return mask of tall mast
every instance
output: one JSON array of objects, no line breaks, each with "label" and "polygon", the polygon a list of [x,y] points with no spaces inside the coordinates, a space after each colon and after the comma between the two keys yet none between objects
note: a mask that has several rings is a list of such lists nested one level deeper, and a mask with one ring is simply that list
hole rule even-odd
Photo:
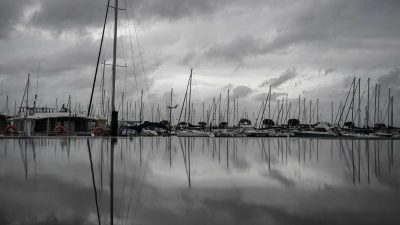
[{"label": "tall mast", "polygon": [[143,88],[141,91],[140,106],[139,121],[142,122],[143,116]]},{"label": "tall mast", "polygon": [[188,109],[188,113],[187,122],[190,123],[191,115],[191,97],[192,81],[192,73],[193,69],[191,68],[190,76],[189,80],[190,84],[189,88]]},{"label": "tall mast", "polygon": [[301,95],[299,95],[298,108],[298,120],[300,120],[301,105]]},{"label": "tall mast", "polygon": [[6,102],[4,112],[5,115],[9,115],[8,110],[9,112],[8,107],[8,99],[9,99],[7,94],[6,98]]},{"label": "tall mast", "polygon": [[[91,94],[88,108],[87,115],[88,116],[90,116],[91,110],[91,108],[95,86],[97,75],[98,68],[100,60],[102,47],[103,45],[104,36],[105,30],[108,14],[109,9],[110,5],[110,0],[108,0],[107,3],[106,12],[104,21],[103,26],[102,36],[101,39],[100,44],[97,61],[96,66],[94,79]],[[107,108],[109,107],[108,105]]]},{"label": "tall mast", "polygon": [[227,102],[227,114],[226,118],[227,122],[227,126],[229,127],[229,90],[228,88]]},{"label": "tall mast", "polygon": [[388,113],[387,121],[388,119],[387,125],[389,128],[390,122],[390,107],[391,103],[390,105],[391,101],[391,90],[389,87],[388,92],[388,102],[387,115]]},{"label": "tall mast", "polygon": [[394,100],[394,96],[392,96],[391,99],[391,125],[393,128],[394,123],[393,125],[393,108]]},{"label": "tall mast", "polygon": [[205,120],[205,113],[204,102],[203,100],[202,107],[202,122],[206,121]]},{"label": "tall mast", "polygon": [[316,109],[317,107],[316,111],[317,113],[316,117],[316,121],[318,124],[319,120],[319,99],[317,99],[317,104]]},{"label": "tall mast", "polygon": [[334,121],[333,116],[334,118],[333,111],[333,100],[331,103],[331,122],[333,125],[333,119]]},{"label": "tall mast", "polygon": [[170,101],[170,103],[169,112],[170,110],[169,115],[169,127],[171,131],[172,123],[172,112],[173,96],[173,88],[171,88]]},{"label": "tall mast", "polygon": [[374,88],[374,122],[373,126],[375,126],[377,119],[377,83]]},{"label": "tall mast", "polygon": [[307,122],[306,107],[306,98],[304,98],[303,103],[303,123],[306,124]]},{"label": "tall mast", "polygon": [[310,98],[309,111],[309,124],[313,123],[312,122],[312,101]]},{"label": "tall mast", "polygon": [[103,60],[103,65],[102,69],[103,69],[102,73],[101,88],[101,112],[102,116],[105,116],[106,112],[105,114],[105,87],[104,89],[105,81],[105,60]]},{"label": "tall mast", "polygon": [[356,79],[354,76],[353,81],[353,92],[351,106],[352,112],[351,110],[352,120],[353,125],[352,123],[353,127],[354,125],[354,108],[355,98],[356,88],[356,84],[355,79]]},{"label": "tall mast", "polygon": [[237,98],[233,98],[234,102],[233,103],[233,126],[235,126],[235,118],[236,114],[235,116],[236,110],[236,101],[235,103],[236,99]]},{"label": "tall mast", "polygon": [[360,94],[361,90],[361,78],[359,78],[358,83],[358,113],[357,111],[358,115],[358,126],[361,127],[361,92]]},{"label": "tall mast", "polygon": [[370,115],[369,111],[370,105],[370,78],[368,78],[367,82],[368,82],[367,99],[367,103],[366,118],[366,126],[368,129],[369,125]]},{"label": "tall mast", "polygon": [[268,107],[268,116],[269,118],[267,119],[271,119],[271,114],[270,116],[271,112],[271,97],[272,99],[271,92],[271,85],[269,91]]},{"label": "tall mast", "polygon": [[[113,53],[112,74],[112,88],[111,95],[112,93],[111,100],[111,108],[112,112],[111,125],[111,133],[112,137],[117,135],[118,125],[118,113],[115,108],[115,92],[116,72],[116,64],[117,44],[117,35],[118,15],[118,0],[115,0],[114,11],[114,16],[115,14],[114,21],[114,34],[113,49]],[[113,220],[111,217],[111,224],[113,224]],[[111,207],[112,209],[112,204]]]},{"label": "tall mast", "polygon": [[238,96],[236,98],[236,116],[238,120],[240,120],[239,115],[239,109]]},{"label": "tall mast", "polygon": [[377,100],[377,122],[379,123],[381,122],[380,113],[380,84],[378,84],[377,91],[378,91]]},{"label": "tall mast", "polygon": [[221,123],[221,94],[220,92],[219,99],[219,111],[218,120],[218,124]]},{"label": "tall mast", "polygon": [[28,73],[28,79],[26,89],[26,114],[24,115],[28,116],[28,112],[29,110],[28,111],[29,103],[29,94],[30,78],[30,73]]}]

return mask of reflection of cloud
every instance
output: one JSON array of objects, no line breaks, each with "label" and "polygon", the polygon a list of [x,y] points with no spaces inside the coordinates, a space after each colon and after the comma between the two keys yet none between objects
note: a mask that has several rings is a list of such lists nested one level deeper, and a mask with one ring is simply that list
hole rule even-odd
[{"label": "reflection of cloud", "polygon": [[271,178],[277,181],[281,184],[286,187],[290,187],[291,188],[295,187],[295,181],[288,178],[284,176],[284,175],[281,171],[273,169],[271,169],[269,173],[267,172],[262,172],[261,175],[265,177]]},{"label": "reflection of cloud", "polygon": [[[87,218],[85,218],[79,215],[69,215],[69,216],[51,213],[48,214],[41,217],[37,217],[33,218],[17,220],[18,222],[14,221],[9,223],[9,224],[15,224],[34,225],[89,225],[93,224],[94,225],[98,223],[91,221]],[[2,225],[7,225],[8,223],[2,223]]]},{"label": "reflection of cloud", "polygon": [[[8,221],[12,224],[39,224],[91,224],[84,218],[89,218],[89,215],[95,213],[95,207],[93,195],[93,189],[89,186],[79,186],[75,183],[63,181],[52,176],[40,176],[36,187],[34,182],[27,182],[19,177],[14,175],[10,176],[2,176],[0,179],[0,213],[0,221]],[[69,215],[62,218],[54,215]],[[0,223],[2,225],[8,223]],[[24,222],[28,218],[30,219]]]}]

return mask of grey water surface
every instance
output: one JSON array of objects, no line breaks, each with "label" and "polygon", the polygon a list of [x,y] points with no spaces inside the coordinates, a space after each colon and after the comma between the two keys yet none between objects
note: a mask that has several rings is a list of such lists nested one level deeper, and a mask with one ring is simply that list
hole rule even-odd
[{"label": "grey water surface", "polygon": [[[400,224],[400,167],[399,140],[302,139],[296,138],[221,138],[137,137],[117,139],[115,143],[108,139],[95,138],[25,139],[0,139],[0,225],[21,224],[110,224],[110,181],[113,174],[113,224],[317,224]],[[113,156],[113,171],[110,163]]]}]

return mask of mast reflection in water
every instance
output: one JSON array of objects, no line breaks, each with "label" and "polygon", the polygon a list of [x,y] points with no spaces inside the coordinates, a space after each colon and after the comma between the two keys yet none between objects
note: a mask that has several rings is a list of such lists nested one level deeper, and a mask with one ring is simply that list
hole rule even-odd
[{"label": "mast reflection in water", "polygon": [[[399,155],[394,148],[400,144],[399,140],[364,140],[273,138],[191,138],[166,137],[152,138],[139,137],[128,139],[118,139],[113,145],[111,139],[0,139],[0,224],[108,224],[112,222],[118,224],[326,224],[400,224],[400,178]],[[112,168],[111,161],[112,157],[114,164]]]}]

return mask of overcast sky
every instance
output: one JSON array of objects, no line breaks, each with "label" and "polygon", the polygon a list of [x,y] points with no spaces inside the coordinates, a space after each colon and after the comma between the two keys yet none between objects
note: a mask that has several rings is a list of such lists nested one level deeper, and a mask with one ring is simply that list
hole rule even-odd
[{"label": "overcast sky", "polygon": [[[205,100],[207,104],[221,92],[224,98],[228,89],[239,98],[239,105],[248,107],[250,111],[256,111],[271,85],[275,97],[281,98],[285,96],[295,99],[300,95],[312,100],[320,99],[326,118],[330,118],[330,102],[334,100],[336,109],[339,101],[344,99],[353,75],[362,79],[364,89],[367,78],[371,77],[371,86],[378,82],[382,84],[381,94],[387,97],[387,88],[391,87],[395,96],[400,98],[400,0],[307,0],[303,1],[283,0],[119,0],[120,11],[118,49],[118,64],[127,66],[118,68],[118,99],[125,90],[129,99],[136,99],[140,90],[144,90],[146,104],[164,102],[169,90],[174,87],[176,102],[181,104],[191,67],[193,70],[193,102],[199,103]],[[38,85],[39,101],[41,105],[54,106],[57,96],[60,102],[65,102],[70,93],[73,103],[88,104],[106,8],[106,0],[0,0],[0,64],[1,112],[4,108],[5,96],[9,96],[11,109],[15,100],[20,104],[28,73],[32,75],[32,95],[35,91],[38,66],[40,61],[40,75]],[[106,31],[102,60],[111,63],[113,18],[114,14],[110,11]],[[111,71],[106,65],[105,76],[108,84]],[[394,107],[397,112],[397,102]]]}]

